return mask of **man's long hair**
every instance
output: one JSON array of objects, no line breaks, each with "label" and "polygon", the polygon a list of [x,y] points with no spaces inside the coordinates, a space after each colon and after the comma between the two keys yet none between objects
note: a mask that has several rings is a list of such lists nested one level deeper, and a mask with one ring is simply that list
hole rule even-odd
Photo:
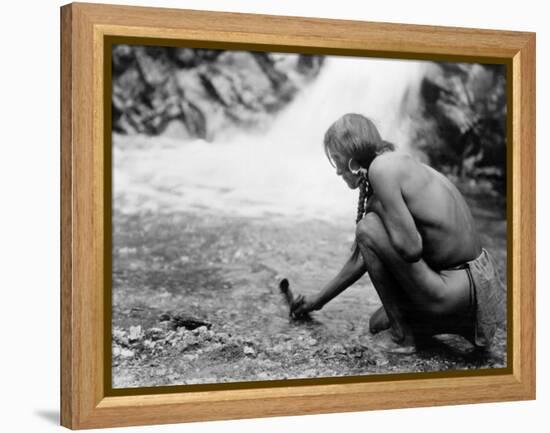
[{"label": "man's long hair", "polygon": [[376,126],[372,120],[360,114],[354,113],[349,113],[342,116],[331,125],[326,132],[324,138],[324,151],[331,164],[335,166],[334,162],[331,157],[331,152],[337,152],[348,158],[352,158],[363,167],[368,169],[368,167],[372,161],[377,155],[386,151],[395,149],[394,145],[382,139]]},{"label": "man's long hair", "polygon": [[[378,130],[372,120],[360,114],[354,113],[349,113],[344,115],[334,122],[325,133],[324,140],[324,151],[331,165],[336,166],[331,156],[331,152],[336,152],[346,157],[355,161],[362,167],[368,169],[371,163],[376,156],[386,151],[392,151],[396,149],[393,144],[382,139]],[[367,201],[372,192],[367,176],[359,181],[359,195],[357,209],[356,224],[359,223],[365,214]],[[355,240],[352,248],[354,255],[359,254],[359,250],[357,240]]]}]

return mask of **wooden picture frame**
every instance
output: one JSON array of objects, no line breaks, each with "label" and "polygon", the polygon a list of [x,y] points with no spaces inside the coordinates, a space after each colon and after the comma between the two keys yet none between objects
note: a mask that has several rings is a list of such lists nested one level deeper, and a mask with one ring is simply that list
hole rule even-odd
[{"label": "wooden picture frame", "polygon": [[[137,425],[410,407],[535,399],[535,37],[533,33],[242,14],[75,3],[61,7],[61,424],[72,429]],[[106,41],[119,37],[135,37],[208,47],[239,47],[307,53],[346,54],[414,59],[450,59],[468,61],[497,60],[508,66],[509,113],[508,182],[508,231],[509,368],[494,374],[451,374],[393,377],[389,375],[358,382],[304,383],[273,387],[267,382],[233,389],[194,388],[192,392],[145,392],[128,395],[111,395],[105,383],[105,357],[110,345],[105,338],[105,319],[111,307],[105,296],[105,277],[110,271],[106,246],[110,240],[105,173],[110,164],[110,156],[104,149],[105,118],[110,115],[110,103],[104,101]]]}]

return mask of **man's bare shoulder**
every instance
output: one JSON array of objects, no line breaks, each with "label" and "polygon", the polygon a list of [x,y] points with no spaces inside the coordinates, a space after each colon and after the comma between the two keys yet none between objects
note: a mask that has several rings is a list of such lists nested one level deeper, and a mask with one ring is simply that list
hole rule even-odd
[{"label": "man's bare shoulder", "polygon": [[369,178],[371,181],[384,180],[391,178],[397,180],[401,180],[410,176],[420,169],[421,165],[409,155],[395,151],[381,154],[374,159],[369,169]]}]

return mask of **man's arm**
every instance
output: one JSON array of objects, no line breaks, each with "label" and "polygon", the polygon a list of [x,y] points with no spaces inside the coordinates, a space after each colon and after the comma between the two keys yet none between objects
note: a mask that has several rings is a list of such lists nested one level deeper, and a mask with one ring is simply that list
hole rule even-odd
[{"label": "man's arm", "polygon": [[402,185],[409,180],[416,167],[413,166],[414,162],[406,157],[400,156],[387,159],[377,158],[372,164],[369,173],[369,179],[377,199],[377,204],[373,210],[379,215],[387,231],[392,244],[398,253],[408,262],[418,261],[422,256],[422,239],[417,229],[415,222],[403,197]]},{"label": "man's arm", "polygon": [[291,313],[296,316],[299,316],[314,310],[319,310],[327,303],[357,281],[360,277],[364,275],[367,269],[361,254],[357,249],[346,262],[338,273],[311,301],[307,301],[302,295],[298,297]]}]

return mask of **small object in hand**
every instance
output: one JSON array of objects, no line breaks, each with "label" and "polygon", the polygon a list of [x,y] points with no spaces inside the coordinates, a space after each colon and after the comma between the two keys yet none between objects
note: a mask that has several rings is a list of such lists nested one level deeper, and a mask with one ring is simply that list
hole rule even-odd
[{"label": "small object in hand", "polygon": [[280,282],[279,286],[281,291],[282,292],[289,307],[291,310],[294,303],[294,297],[292,292],[290,289],[289,285],[289,281],[285,278],[280,281]]},{"label": "small object in hand", "polygon": [[279,287],[284,297],[289,308],[289,316],[293,319],[306,320],[310,318],[308,313],[298,316],[296,316],[293,312],[297,306],[302,303],[304,299],[303,295],[299,295],[296,299],[294,296],[290,288],[288,279],[284,278],[279,282]]}]

